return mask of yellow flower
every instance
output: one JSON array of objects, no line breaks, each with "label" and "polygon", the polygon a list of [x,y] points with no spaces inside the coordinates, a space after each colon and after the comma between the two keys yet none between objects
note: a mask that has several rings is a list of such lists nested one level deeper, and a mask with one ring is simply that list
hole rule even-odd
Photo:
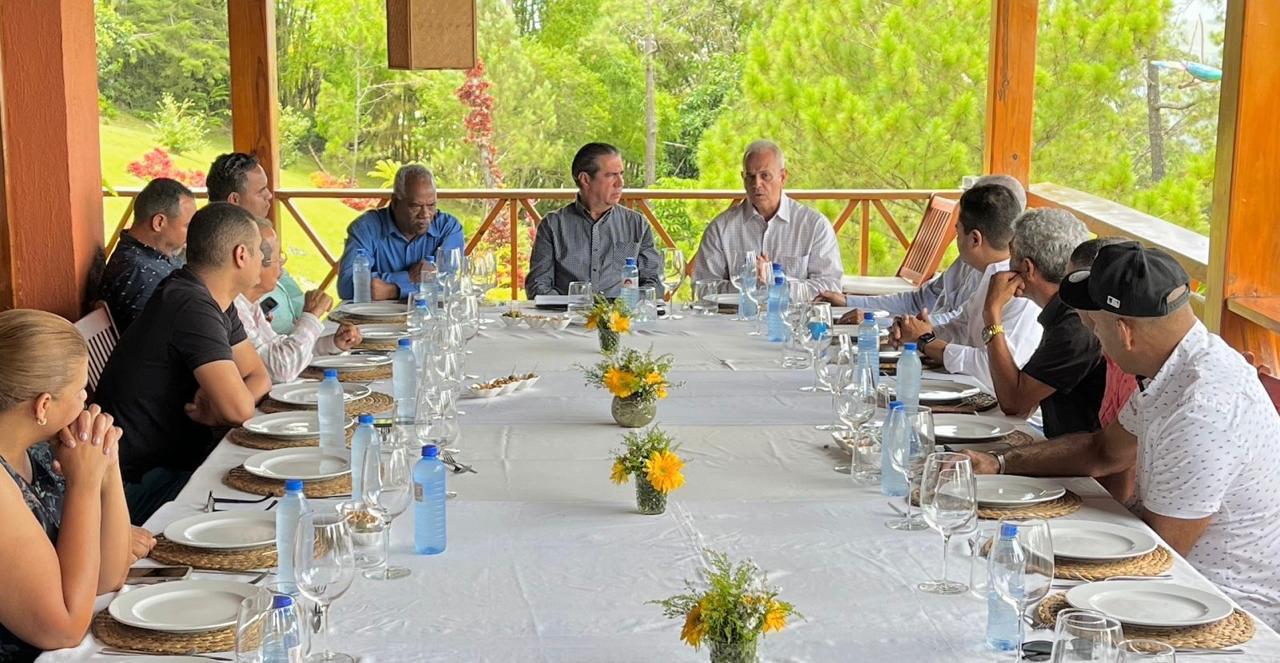
[{"label": "yellow flower", "polygon": [[667,389],[664,387],[659,387],[656,392],[658,399],[665,399],[667,396]]},{"label": "yellow flower", "polygon": [[614,395],[620,398],[625,398],[632,395],[635,391],[635,376],[616,367],[611,367],[605,371],[603,378],[603,382],[606,388]]},{"label": "yellow flower", "polygon": [[644,380],[645,384],[650,385],[654,385],[662,383],[664,379],[660,373],[656,371],[653,371],[646,375]]},{"label": "yellow flower", "polygon": [[610,479],[615,484],[620,485],[625,484],[628,479],[628,474],[625,467],[621,461],[615,461],[612,467]]},{"label": "yellow flower", "polygon": [[599,317],[596,313],[592,313],[587,316],[585,328],[589,330],[596,329],[598,325]]},{"label": "yellow flower", "polygon": [[776,601],[771,601],[764,617],[763,628],[763,632],[780,631],[785,627],[788,610],[780,603]]},{"label": "yellow flower", "polygon": [[646,474],[649,481],[657,490],[665,494],[669,493],[682,486],[685,480],[681,472],[684,463],[674,452],[667,451],[654,451],[645,463]]},{"label": "yellow flower", "polygon": [[614,311],[609,314],[609,329],[620,333],[629,331],[630,327],[630,318],[618,312]]},{"label": "yellow flower", "polygon": [[687,615],[685,623],[681,633],[681,639],[696,649],[700,647],[700,643],[707,632],[708,628],[701,618],[704,600],[693,606]]}]

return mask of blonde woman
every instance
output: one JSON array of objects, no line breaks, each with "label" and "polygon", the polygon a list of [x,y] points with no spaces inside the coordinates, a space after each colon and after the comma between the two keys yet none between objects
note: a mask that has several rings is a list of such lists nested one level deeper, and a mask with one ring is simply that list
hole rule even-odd
[{"label": "blonde woman", "polygon": [[88,357],[85,342],[71,323],[53,314],[31,310],[0,311],[0,519],[6,534],[0,541],[0,584],[7,598],[0,602],[0,663],[32,660],[42,651],[79,645],[90,625],[96,596],[121,587],[131,562],[131,529],[116,452],[121,432],[96,406],[85,409]]}]

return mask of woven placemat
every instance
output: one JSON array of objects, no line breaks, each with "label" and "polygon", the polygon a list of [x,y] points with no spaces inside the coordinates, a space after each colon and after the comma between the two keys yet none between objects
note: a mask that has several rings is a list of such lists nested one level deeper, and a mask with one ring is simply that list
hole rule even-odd
[{"label": "woven placemat", "polygon": [[[1123,624],[1124,638],[1158,640],[1178,648],[1219,649],[1242,644],[1249,641],[1255,633],[1253,619],[1237,608],[1233,614],[1215,623],[1200,626],[1170,629],[1153,629]],[[1053,628],[1058,612],[1070,607],[1063,592],[1047,596],[1037,608],[1036,617],[1039,624],[1047,628]]]},{"label": "woven placemat", "polygon": [[[251,449],[268,451],[289,448],[314,447],[319,445],[319,438],[280,438],[267,436],[250,432],[242,428],[231,429],[226,438],[236,445]],[[347,447],[349,447],[354,430],[354,426],[346,430]]]},{"label": "woven placemat", "polygon": [[[882,375],[896,376],[896,360],[891,361],[882,361],[880,364],[880,371]],[[943,370],[944,366],[941,362],[936,362],[926,357],[922,357],[922,368],[926,370]]]},{"label": "woven placemat", "polygon": [[137,628],[118,622],[105,609],[94,616],[90,630],[98,641],[107,646],[155,654],[182,655],[231,651],[235,645],[235,627],[195,633],[170,633]]},{"label": "woven placemat", "polygon": [[983,519],[996,520],[1003,518],[1023,519],[1028,518],[1055,518],[1071,514],[1078,510],[1083,502],[1082,498],[1068,489],[1062,497],[1046,502],[1030,506],[1014,508],[1004,507],[991,507],[979,506],[977,510],[978,517]]},{"label": "woven placemat", "polygon": [[[268,479],[251,474],[242,465],[231,469],[223,478],[223,483],[229,487],[253,494],[282,497],[284,493],[284,481]],[[304,482],[303,492],[306,497],[319,498],[347,495],[351,493],[351,478],[349,472],[339,477],[320,481],[310,481]]]},{"label": "woven placemat", "polygon": [[215,550],[195,548],[175,543],[159,534],[156,538],[156,543],[149,556],[160,563],[191,566],[200,569],[207,569],[227,571],[245,571],[267,569],[274,567],[278,563],[275,545],[243,550]]},{"label": "woven placemat", "polygon": [[928,404],[933,413],[974,414],[992,409],[998,405],[998,401],[993,395],[982,393],[972,396],[966,397],[958,402],[943,404]]},{"label": "woven placemat", "polygon": [[371,340],[367,339],[355,346],[356,349],[382,352],[393,351],[397,349],[398,339],[394,340]]},{"label": "woven placemat", "polygon": [[[338,375],[339,382],[367,382],[392,378],[392,364],[388,364],[368,369],[352,370],[339,370]],[[300,377],[308,379],[324,379],[324,369],[313,367],[308,367],[301,372]]]},{"label": "woven placemat", "polygon": [[1161,574],[1173,566],[1173,558],[1166,548],[1158,546],[1147,554],[1121,560],[1096,562],[1055,558],[1055,577],[1063,579],[1098,581],[1117,576],[1153,576]]},{"label": "woven placemat", "polygon": [[[346,416],[353,417],[364,413],[377,414],[389,411],[395,406],[394,399],[389,395],[375,391],[365,397],[351,401],[346,404]],[[315,410],[314,407],[303,406],[280,402],[268,397],[259,404],[258,409],[264,413],[271,413],[301,410]]]}]

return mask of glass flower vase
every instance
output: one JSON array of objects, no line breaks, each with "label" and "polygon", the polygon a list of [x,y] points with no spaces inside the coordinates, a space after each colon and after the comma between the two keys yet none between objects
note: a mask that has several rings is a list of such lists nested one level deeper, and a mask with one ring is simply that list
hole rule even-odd
[{"label": "glass flower vase", "polygon": [[650,423],[656,417],[657,402],[653,399],[644,399],[633,396],[621,398],[615,396],[612,401],[611,412],[616,424],[626,428],[640,428]]},{"label": "glass flower vase", "polygon": [[602,353],[611,355],[616,352],[619,344],[619,333],[602,327],[598,329],[598,334],[600,349]]},{"label": "glass flower vase", "polygon": [[709,642],[710,663],[757,663],[757,647],[758,639],[745,642],[722,643],[713,641]]},{"label": "glass flower vase", "polygon": [[664,513],[667,501],[667,495],[654,487],[647,477],[642,473],[638,473],[636,477],[636,502],[639,513],[646,515],[658,515]]}]

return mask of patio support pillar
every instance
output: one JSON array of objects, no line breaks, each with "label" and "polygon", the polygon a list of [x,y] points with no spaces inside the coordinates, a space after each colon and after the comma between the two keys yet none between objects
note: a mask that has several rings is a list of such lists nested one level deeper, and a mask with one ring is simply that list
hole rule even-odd
[{"label": "patio support pillar", "polygon": [[988,85],[985,120],[983,174],[999,173],[1011,175],[1028,187],[1030,174],[1038,10],[1039,0],[992,0],[991,33],[988,67]]},{"label": "patio support pillar", "polygon": [[[279,102],[278,95],[274,0],[228,0],[232,140],[235,151],[255,154],[266,172],[269,184],[273,190],[279,188],[279,143],[277,126]],[[274,203],[269,214],[280,234],[280,217]]]},{"label": "patio support pillar", "polygon": [[29,2],[0,2],[0,142],[2,146],[0,175],[0,308],[39,308],[76,320],[85,309],[92,275],[101,264],[103,232],[96,48],[93,4],[84,0],[42,0]]},{"label": "patio support pillar", "polygon": [[1204,316],[1206,324],[1239,350],[1253,352],[1260,361],[1280,374],[1280,270],[1276,259],[1280,252],[1280,184],[1276,179],[1280,169],[1280,123],[1276,121],[1275,106],[1280,92],[1280,2],[1228,0],[1210,239],[1209,283]]}]

